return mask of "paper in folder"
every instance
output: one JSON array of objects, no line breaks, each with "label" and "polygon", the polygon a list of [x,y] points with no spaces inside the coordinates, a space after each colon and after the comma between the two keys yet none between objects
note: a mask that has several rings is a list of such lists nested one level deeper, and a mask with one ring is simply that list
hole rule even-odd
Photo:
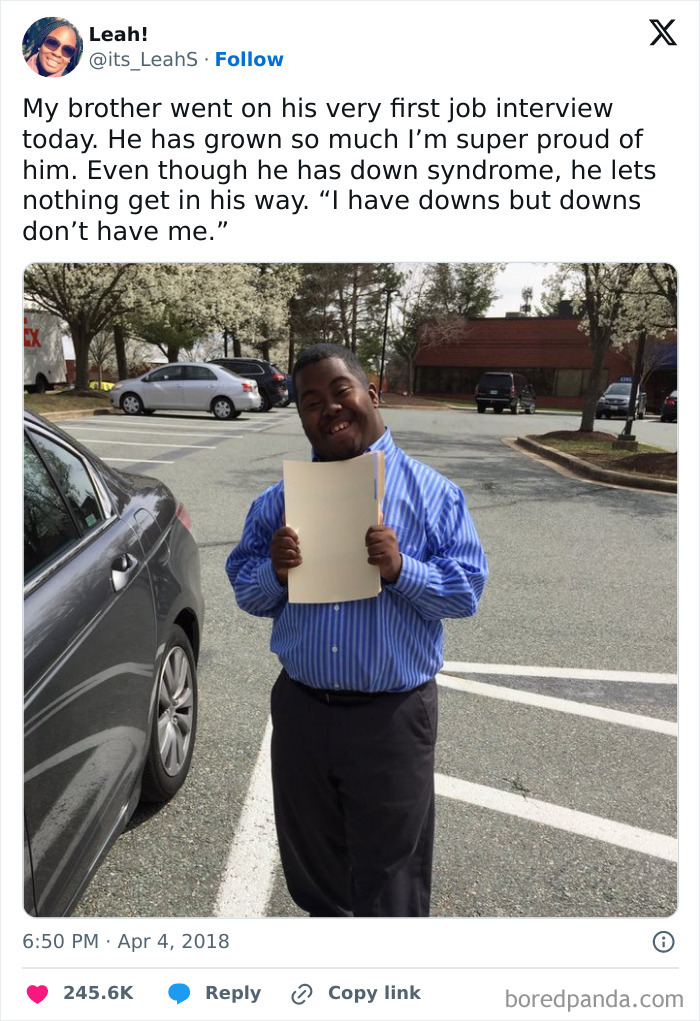
[{"label": "paper in folder", "polygon": [[303,563],[288,572],[288,597],[290,603],[316,603],[341,602],[376,597],[382,588],[378,567],[367,564],[366,533],[369,527],[379,524],[381,503],[384,495],[384,454],[380,450],[343,461],[323,462],[284,461],[285,521],[298,535]]}]

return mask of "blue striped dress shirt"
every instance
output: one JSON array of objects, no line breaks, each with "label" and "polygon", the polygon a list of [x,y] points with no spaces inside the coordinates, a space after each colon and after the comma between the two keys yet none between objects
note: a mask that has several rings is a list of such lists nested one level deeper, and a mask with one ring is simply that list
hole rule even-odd
[{"label": "blue striped dress shirt", "polygon": [[271,535],[284,524],[284,494],[282,481],[271,487],[254,501],[247,516],[241,540],[227,558],[226,570],[240,607],[253,615],[273,617],[271,647],[290,676],[314,688],[349,691],[392,692],[409,690],[434,677],[443,664],[443,617],[459,618],[474,615],[488,574],[485,557],[460,488],[436,471],[410,457],[395,445],[388,429],[369,449],[385,452],[385,496],[382,505],[384,524],[396,531],[402,563],[399,579],[393,584],[383,583],[379,597],[335,604],[289,604],[286,587],[279,584],[270,559]]}]

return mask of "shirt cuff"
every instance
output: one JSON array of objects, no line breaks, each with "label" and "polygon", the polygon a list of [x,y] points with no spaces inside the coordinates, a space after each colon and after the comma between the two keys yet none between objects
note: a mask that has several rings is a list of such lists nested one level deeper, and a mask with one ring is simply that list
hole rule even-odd
[{"label": "shirt cuff", "polygon": [[273,568],[271,560],[265,560],[259,568],[257,575],[257,581],[263,593],[270,599],[271,603],[275,607],[287,597],[287,590],[286,586],[281,585]]},{"label": "shirt cuff", "polygon": [[398,580],[392,585],[393,590],[413,602],[421,596],[428,583],[429,575],[429,566],[424,563],[402,553],[402,565]]}]

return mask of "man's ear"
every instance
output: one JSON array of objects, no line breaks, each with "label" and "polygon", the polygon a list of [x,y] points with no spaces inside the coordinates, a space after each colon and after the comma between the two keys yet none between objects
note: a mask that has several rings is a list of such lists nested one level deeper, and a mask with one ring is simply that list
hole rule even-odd
[{"label": "man's ear", "polygon": [[374,407],[377,408],[379,407],[379,398],[375,385],[370,383],[368,386],[368,390]]}]

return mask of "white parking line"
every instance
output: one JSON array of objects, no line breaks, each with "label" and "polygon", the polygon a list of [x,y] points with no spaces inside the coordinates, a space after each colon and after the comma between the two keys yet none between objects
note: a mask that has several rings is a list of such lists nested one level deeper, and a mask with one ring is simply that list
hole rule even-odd
[{"label": "white parking line", "polygon": [[573,701],[471,680],[466,678],[454,678],[441,673],[437,675],[437,681],[442,686],[472,694],[580,716],[600,721],[673,736],[677,736],[677,726],[675,722]]},{"label": "white parking line", "polygon": [[628,671],[596,670],[497,664],[469,663],[449,661],[444,663],[443,670],[448,673],[468,673],[580,680],[623,682],[658,684],[677,684],[677,675],[668,673],[656,673]]},{"label": "white parking line", "polygon": [[451,777],[436,773],[436,791],[438,795],[579,835],[673,862],[677,861],[677,838],[642,829],[601,817],[585,813]]},{"label": "white parking line", "polygon": [[[174,445],[164,441],[159,443],[151,443],[139,441],[127,441],[120,439],[99,439],[89,438],[85,440],[85,444],[106,444],[124,446],[154,447],[161,448]],[[215,445],[189,445],[178,443],[176,445],[178,449],[215,449]]]},{"label": "white parking line", "polygon": [[270,744],[272,725],[269,718],[251,779],[243,808],[220,887],[214,911],[214,917],[265,917],[278,855],[274,819],[270,770]]},{"label": "white parking line", "polygon": [[[271,720],[268,719],[261,745],[222,878],[213,915],[217,917],[265,917],[279,858],[276,840],[270,770]],[[467,803],[673,862],[677,861],[677,842],[675,838],[597,816],[441,774],[436,774],[436,793],[440,796]],[[516,702],[674,736],[678,728],[672,722],[497,686],[441,673],[436,678],[442,686],[472,694]],[[523,675],[576,677],[586,673],[586,679],[610,678],[610,674],[599,671],[561,671],[554,674],[543,674],[544,668],[496,668],[492,665],[446,663],[444,667],[479,673],[519,673]]]},{"label": "white parking line", "polygon": [[[234,434],[227,434],[213,433],[206,430],[192,430],[184,431],[151,429],[147,428],[144,433],[149,436],[157,435],[172,436],[194,436],[198,437],[202,436],[220,439],[241,438],[242,434],[238,433]],[[77,437],[78,433],[83,434],[89,432],[105,433],[105,428],[97,427],[81,427],[72,429],[72,434]],[[123,430],[119,429],[118,432],[123,435]]]}]

